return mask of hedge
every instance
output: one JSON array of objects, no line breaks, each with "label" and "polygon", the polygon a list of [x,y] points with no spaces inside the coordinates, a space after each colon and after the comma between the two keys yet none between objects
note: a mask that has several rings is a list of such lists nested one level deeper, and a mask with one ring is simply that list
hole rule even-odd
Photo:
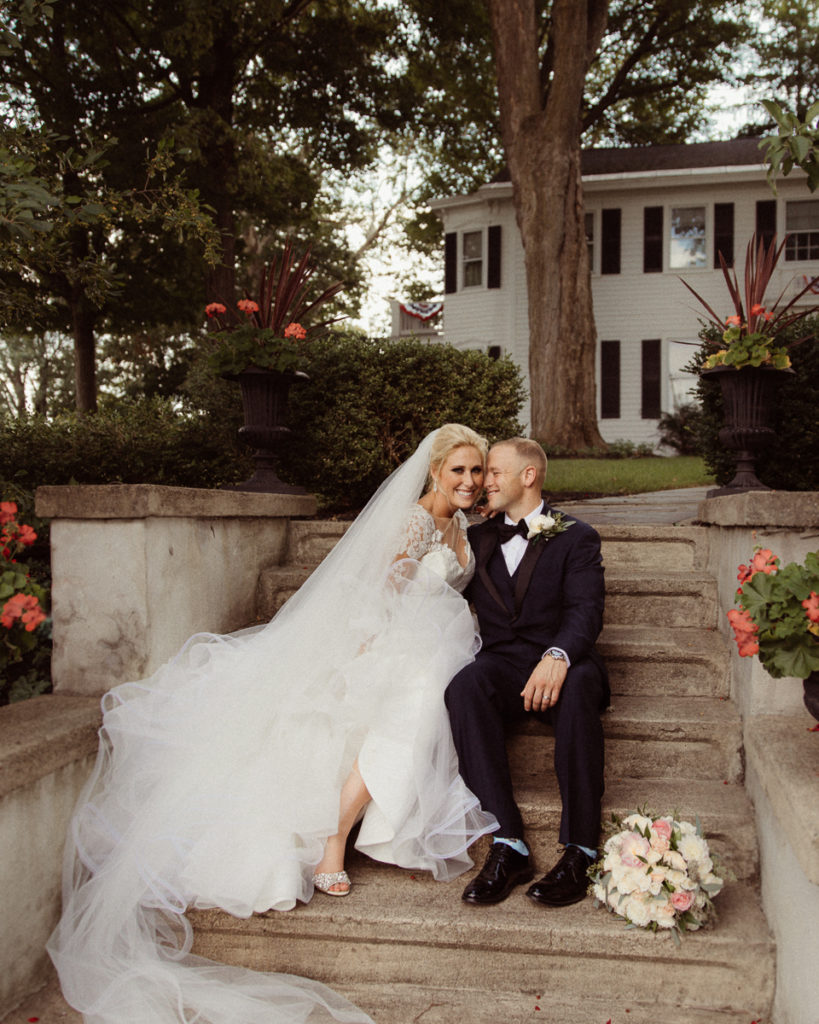
[{"label": "hedge", "polygon": [[[281,476],[318,494],[324,511],[360,508],[389,472],[407,456],[428,431],[447,421],[465,422],[492,440],[520,432],[517,414],[524,396],[520,373],[510,360],[494,361],[484,354],[416,340],[384,343],[352,335],[333,334],[309,346],[305,367],[310,379],[291,388],[291,436],[282,457]],[[242,419],[239,387],[204,376],[199,365],[192,372],[189,397],[199,408],[183,412],[167,399],[131,400],[106,405],[93,415],[66,414],[51,420],[36,418],[0,422],[0,490],[19,496],[43,484],[92,483],[151,483],[195,487],[221,487],[244,480],[253,473],[251,453],[240,445],[236,431]]]}]

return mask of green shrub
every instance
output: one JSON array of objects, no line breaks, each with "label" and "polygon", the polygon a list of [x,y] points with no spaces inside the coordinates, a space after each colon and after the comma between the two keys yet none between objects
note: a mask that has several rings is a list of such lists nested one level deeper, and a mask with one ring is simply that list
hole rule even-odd
[{"label": "green shrub", "polygon": [[[290,417],[292,433],[282,453],[281,476],[318,494],[325,510],[359,509],[388,474],[411,453],[426,432],[447,421],[464,422],[493,440],[521,432],[516,416],[524,397],[520,373],[510,360],[494,361],[482,353],[412,340],[393,343],[372,341],[355,335],[331,334],[309,346],[306,369],[311,379],[292,387]],[[208,374],[198,359],[192,367],[186,390],[191,411],[182,411],[160,398],[104,404],[94,415],[65,414],[50,420],[35,418],[0,422],[0,488],[7,494],[33,491],[42,484],[149,483],[205,488],[229,485],[248,478],[254,472],[251,452],[238,440],[237,429],[242,421],[239,387]]]},{"label": "green shrub", "polygon": [[[794,491],[819,490],[819,344],[815,336],[789,349],[794,376],[782,386],[774,411],[771,425],[776,437],[756,460],[757,477],[770,488]],[[720,486],[729,483],[735,472],[734,455],[722,447],[718,437],[719,430],[724,424],[723,405],[719,383],[708,377],[699,377],[696,389],[702,405],[702,418],[697,431],[698,449]],[[810,333],[819,334],[819,316],[814,316],[798,325],[795,332],[798,338]],[[700,333],[703,338],[708,337],[706,328]],[[697,370],[695,364],[687,369]]]},{"label": "green shrub", "polygon": [[493,440],[515,435],[522,429],[517,417],[524,395],[520,372],[510,359],[492,360],[485,354],[412,339],[383,343],[351,334],[334,334],[311,346],[307,370],[310,380],[291,388],[291,436],[282,459],[282,475],[320,495],[324,507],[336,510],[360,508],[389,473],[412,452],[428,431],[446,422],[463,422]]},{"label": "green shrub", "polygon": [[698,442],[700,422],[702,418],[702,411],[696,402],[688,402],[678,407],[674,412],[662,414],[658,423],[658,430],[660,434],[661,444],[674,450],[681,455],[692,455],[698,453]]},{"label": "green shrub", "polygon": [[205,414],[187,415],[177,412],[168,400],[153,399],[105,405],[94,415],[63,414],[51,420],[36,417],[0,423],[0,485],[6,493],[10,487],[31,491],[42,484],[92,483],[153,483],[193,487],[215,487],[244,478],[250,467],[248,456],[239,452],[235,431],[227,432],[223,423]]}]

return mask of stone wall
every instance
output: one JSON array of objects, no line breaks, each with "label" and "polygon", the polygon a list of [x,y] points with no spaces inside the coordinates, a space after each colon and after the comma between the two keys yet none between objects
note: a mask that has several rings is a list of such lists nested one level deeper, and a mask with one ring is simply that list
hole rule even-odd
[{"label": "stone wall", "polygon": [[102,693],[119,683],[146,677],[172,657],[189,637],[198,632],[228,633],[255,622],[256,591],[260,570],[281,563],[286,545],[288,517],[314,514],[316,501],[310,496],[202,490],[148,485],[39,487],[36,502],[37,515],[51,520],[53,638],[52,678],[55,692]]},{"label": "stone wall", "polygon": [[71,813],[95,759],[100,711],[97,698],[47,695],[0,709],[0,891],[3,897],[0,918],[0,1020],[23,998],[44,983],[49,976],[50,964],[44,945],[59,918],[63,845]]},{"label": "stone wall", "polygon": [[809,731],[815,723],[804,707],[801,679],[772,679],[755,658],[739,658],[725,613],[734,606],[738,565],[750,561],[756,545],[770,548],[783,564],[803,561],[807,552],[819,550],[819,494],[769,491],[708,499],[699,506],[698,519],[710,527],[709,568],[720,584],[721,626],[732,646],[732,696],[742,713],[746,762],[746,787],[754,803],[760,850],[762,902],[777,944],[777,982],[774,1013],[775,1024],[803,1024],[819,1019],[819,972],[819,839],[819,734]]}]

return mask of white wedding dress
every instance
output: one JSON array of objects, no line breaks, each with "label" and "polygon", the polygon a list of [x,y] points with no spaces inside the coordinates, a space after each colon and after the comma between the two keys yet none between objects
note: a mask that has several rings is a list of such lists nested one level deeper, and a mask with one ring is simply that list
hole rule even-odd
[{"label": "white wedding dress", "polygon": [[75,812],[66,851],[63,918],[48,944],[67,1000],[92,1024],[256,1024],[330,1021],[367,1022],[370,1018],[333,991],[308,979],[228,967],[193,956],[185,909],[219,907],[239,917],[271,909],[287,910],[314,895],[311,878],[327,837],[337,829],[340,789],[355,760],[371,794],[356,845],[373,858],[451,878],[472,865],[465,849],[479,836],[497,827],[459,777],[442,694],[450,678],[473,658],[479,644],[463,590],[475,569],[466,541],[466,519],[460,511],[445,540],[431,516],[416,503],[428,468],[430,435],[410,460],[388,479],[346,535],[305,585],[269,624],[227,636],[195,635],[173,660],[148,679],[118,686],[105,696],[99,758]]}]

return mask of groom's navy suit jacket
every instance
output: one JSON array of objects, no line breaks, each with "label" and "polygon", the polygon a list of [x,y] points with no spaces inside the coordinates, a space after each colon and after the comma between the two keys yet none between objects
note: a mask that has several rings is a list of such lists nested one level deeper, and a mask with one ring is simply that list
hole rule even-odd
[{"label": "groom's navy suit jacket", "polygon": [[467,593],[478,616],[483,649],[452,681],[445,695],[462,777],[484,807],[497,817],[502,835],[520,839],[524,833],[524,824],[514,796],[504,733],[504,721],[525,714],[521,691],[535,666],[551,646],[563,649],[571,663],[556,706],[538,714],[553,726],[555,738],[555,767],[562,799],[560,842],[594,848],[598,843],[601,799],[604,786],[604,742],[600,715],[609,702],[609,687],[605,665],[593,646],[603,625],[604,579],[599,534],[580,520],[548,540],[530,541],[517,571],[510,577],[500,546],[497,525],[491,519],[469,529],[469,540],[476,557],[476,571]]},{"label": "groom's navy suit jacket", "polygon": [[[469,541],[475,553],[476,571],[466,595],[472,603],[478,617],[483,650],[495,650],[522,666],[532,666],[550,646],[564,649],[573,666],[586,657],[594,662],[605,680],[605,666],[593,646],[602,628],[604,601],[604,576],[599,535],[590,525],[577,520],[563,532],[546,540],[530,541],[517,571],[510,577],[500,548],[499,537],[492,519],[469,528]],[[545,505],[543,514],[557,511]]]}]

